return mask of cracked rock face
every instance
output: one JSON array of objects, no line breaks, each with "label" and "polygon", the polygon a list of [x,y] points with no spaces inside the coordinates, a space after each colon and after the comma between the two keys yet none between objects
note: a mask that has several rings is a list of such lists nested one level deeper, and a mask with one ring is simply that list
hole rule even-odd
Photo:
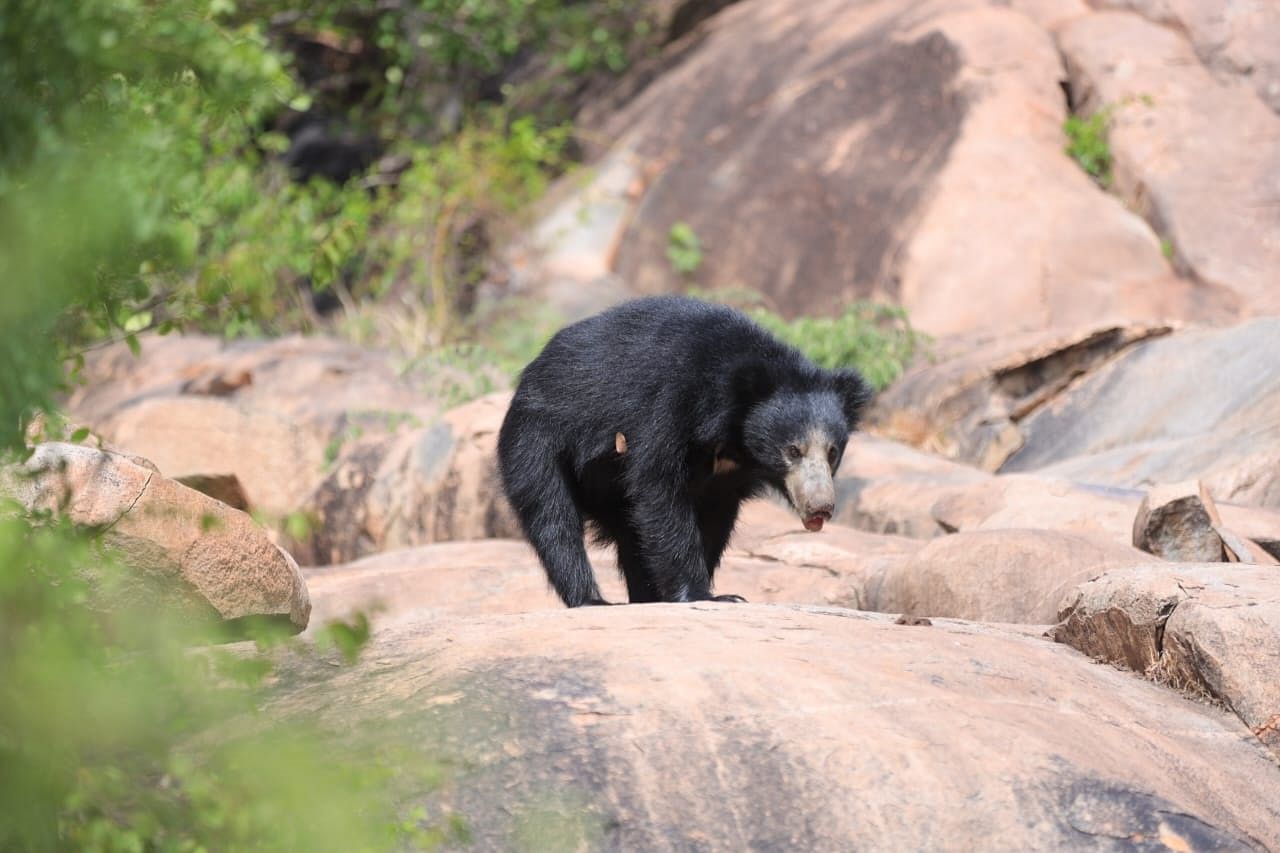
[{"label": "cracked rock face", "polygon": [[1167,335],[1170,327],[1137,324],[1125,326],[1089,326],[1067,331],[1060,330],[1004,336],[986,341],[952,342],[936,363],[921,364],[878,396],[868,417],[868,427],[880,433],[988,471],[997,471],[1026,445],[1025,424],[1043,409],[1057,404],[1080,378],[1098,370],[1123,353],[1145,341]]},{"label": "cracked rock face", "polygon": [[[283,719],[313,716],[345,738],[373,736],[417,750],[454,770],[434,792],[406,784],[399,793],[406,808],[464,815],[478,849],[506,848],[519,837],[534,848],[689,850],[750,849],[845,849],[860,842],[891,849],[1269,849],[1280,845],[1280,776],[1272,760],[1231,715],[1087,659],[1060,645],[990,627],[933,619],[931,625],[896,625],[893,618],[833,609],[757,605],[657,605],[418,620],[379,631],[359,663],[337,676],[323,661],[285,662],[269,713]],[[330,701],[316,704],[318,683]]]},{"label": "cracked rock face", "polygon": [[[1184,32],[1129,12],[1113,11],[1085,15],[1063,26],[1057,33],[1078,105],[1086,112],[1109,109],[1108,143],[1113,156],[1116,190],[1166,238],[1176,265],[1193,279],[1229,296],[1235,308],[1246,316],[1278,313],[1280,302],[1280,118],[1255,91],[1233,79],[1221,79],[1205,66]],[[1195,7],[1201,21],[1212,16],[1244,36],[1269,17],[1271,38],[1265,64],[1256,69],[1263,75],[1276,69],[1275,35],[1280,34],[1280,14],[1271,3],[1221,2],[1172,2],[1186,12]],[[1258,12],[1253,23],[1241,19],[1247,5]]]},{"label": "cracked rock face", "polygon": [[135,608],[151,604],[196,618],[232,621],[262,616],[301,631],[307,626],[312,604],[294,558],[273,543],[248,515],[159,474],[154,467],[121,455],[75,445],[52,443],[38,446],[24,466],[0,471],[0,490],[31,510],[62,510],[74,524],[104,529],[102,543],[119,555],[126,581],[113,593],[128,597],[124,603]]},{"label": "cracked rock face", "polygon": [[1280,383],[1280,318],[1261,318],[1231,328],[1188,330],[1139,344],[1080,379],[1067,393],[1060,394],[1021,423],[1022,446],[1002,467],[1001,471],[1031,471],[1073,479],[1126,487],[1200,479],[1216,500],[1280,508]]},{"label": "cracked rock face", "polygon": [[1236,564],[1180,565],[1154,564],[1109,573],[1080,587],[1061,615],[1054,637],[1100,660],[1120,664],[1178,688],[1218,701],[1238,715],[1256,736],[1280,758],[1280,581],[1280,571],[1273,567],[1247,567]]}]

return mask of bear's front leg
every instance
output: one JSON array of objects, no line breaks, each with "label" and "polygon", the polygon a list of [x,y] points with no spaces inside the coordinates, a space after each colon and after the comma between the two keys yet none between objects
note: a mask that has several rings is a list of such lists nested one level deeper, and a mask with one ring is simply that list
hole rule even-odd
[{"label": "bear's front leg", "polygon": [[694,505],[686,489],[655,488],[650,485],[644,493],[632,496],[632,520],[640,546],[640,555],[644,571],[664,602],[685,602],[710,600],[744,602],[740,595],[712,595],[711,581]]}]

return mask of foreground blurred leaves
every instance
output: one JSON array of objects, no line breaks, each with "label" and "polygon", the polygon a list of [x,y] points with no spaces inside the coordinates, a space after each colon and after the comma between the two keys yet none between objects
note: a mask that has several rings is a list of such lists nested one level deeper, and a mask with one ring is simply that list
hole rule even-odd
[{"label": "foreground blurred leaves", "polygon": [[[274,269],[240,279],[234,261],[246,245],[226,238],[262,200],[254,135],[266,116],[294,96],[294,84],[256,26],[222,21],[218,3],[112,0],[3,0],[0,11],[0,242],[0,465],[24,455],[24,429],[35,413],[51,408],[84,348],[113,337],[135,344],[140,331],[196,322],[230,325],[262,316],[263,304],[275,305]],[[442,836],[397,814],[388,787],[395,767],[422,767],[425,762],[390,760],[371,747],[349,751],[340,740],[296,722],[283,730],[261,714],[273,637],[260,632],[260,649],[192,651],[208,638],[186,620],[134,606],[105,589],[130,572],[102,549],[93,530],[76,529],[52,515],[31,516],[8,504],[0,508],[0,850],[378,849],[437,841]],[[329,644],[352,660],[370,635],[367,621],[334,627]],[[300,192],[285,204],[327,203],[324,191]]]},{"label": "foreground blurred leaves", "polygon": [[[347,745],[335,736],[295,722],[284,728],[260,714],[264,683],[272,668],[266,651],[280,639],[263,632],[258,650],[191,649],[208,629],[140,607],[98,611],[93,602],[112,597],[101,587],[113,584],[122,571],[88,533],[45,519],[27,519],[8,508],[0,523],[0,788],[0,849],[192,850],[209,849],[297,850],[302,849],[373,850],[424,843],[440,833],[397,816],[393,784],[402,774],[435,772],[424,758],[379,751],[376,744]],[[368,623],[361,619],[323,632],[346,659],[354,659],[368,636]]]}]

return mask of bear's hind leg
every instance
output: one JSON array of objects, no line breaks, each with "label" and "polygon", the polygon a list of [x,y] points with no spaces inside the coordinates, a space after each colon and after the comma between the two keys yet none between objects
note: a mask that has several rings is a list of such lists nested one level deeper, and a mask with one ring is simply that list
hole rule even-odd
[{"label": "bear's hind leg", "polygon": [[527,427],[523,430],[508,430],[504,424],[499,450],[502,477],[508,498],[526,535],[536,552],[552,585],[563,602],[570,607],[609,603],[603,600],[585,550],[583,516],[574,500],[566,474],[557,463],[555,450],[538,440],[538,432]]}]

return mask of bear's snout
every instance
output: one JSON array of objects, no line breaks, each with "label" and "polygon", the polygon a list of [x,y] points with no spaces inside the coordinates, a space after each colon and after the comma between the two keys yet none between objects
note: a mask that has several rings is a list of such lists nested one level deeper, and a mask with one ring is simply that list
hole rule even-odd
[{"label": "bear's snout", "polygon": [[834,513],[835,491],[831,470],[824,455],[814,454],[806,455],[786,476],[787,493],[791,503],[800,517],[806,529],[814,532],[820,531]]}]

